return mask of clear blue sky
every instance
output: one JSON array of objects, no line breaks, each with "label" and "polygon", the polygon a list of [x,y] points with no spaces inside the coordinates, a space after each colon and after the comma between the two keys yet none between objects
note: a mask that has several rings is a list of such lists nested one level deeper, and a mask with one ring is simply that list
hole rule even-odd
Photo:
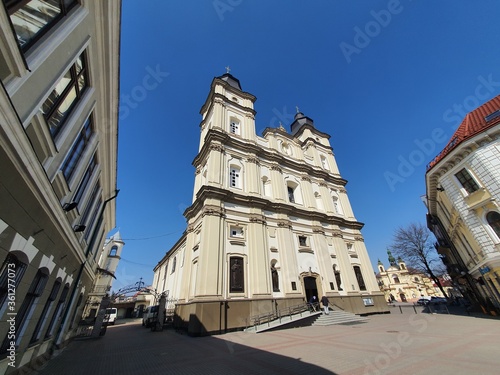
[{"label": "clear blue sky", "polygon": [[387,264],[386,249],[396,228],[412,222],[425,222],[426,209],[419,197],[425,194],[425,166],[445,145],[465,113],[500,93],[500,30],[497,19],[500,12],[500,3],[494,0],[470,1],[463,0],[337,1],[260,0],[156,1],[123,0],[122,12],[120,114],[117,217],[117,227],[126,242],[113,289],[137,282],[141,276],[147,284],[152,282],[154,266],[178,239],[187,226],[182,212],[190,205],[193,193],[194,169],[191,164],[198,151],[200,115],[199,111],[207,96],[212,79],[225,73],[225,66],[231,66],[231,73],[240,80],[243,90],[256,95],[256,128],[259,134],[267,126],[277,126],[280,120],[288,128],[297,105],[304,114],[313,119],[317,129],[331,135],[331,142],[357,220],[366,224],[362,231],[373,265],[379,257]]}]

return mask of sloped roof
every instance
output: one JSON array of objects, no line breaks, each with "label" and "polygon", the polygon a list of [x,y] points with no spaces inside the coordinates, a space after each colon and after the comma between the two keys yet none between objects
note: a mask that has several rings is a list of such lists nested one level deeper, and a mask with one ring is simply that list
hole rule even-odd
[{"label": "sloped roof", "polygon": [[471,138],[497,124],[500,123],[500,94],[489,101],[467,114],[460,125],[455,132],[448,143],[444,148],[427,166],[427,172],[433,167],[456,147],[466,140]]},{"label": "sloped roof", "polygon": [[228,73],[226,73],[219,77],[218,78],[226,82],[231,86],[241,91],[242,91],[241,84],[240,86],[240,81],[232,75]]}]

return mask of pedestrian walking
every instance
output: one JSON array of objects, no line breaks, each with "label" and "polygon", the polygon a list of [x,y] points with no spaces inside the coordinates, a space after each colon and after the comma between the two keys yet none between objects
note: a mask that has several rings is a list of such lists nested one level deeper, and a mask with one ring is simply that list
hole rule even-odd
[{"label": "pedestrian walking", "polygon": [[322,296],[321,301],[322,304],[324,309],[324,312],[327,316],[329,313],[329,305],[328,307],[329,302],[328,298],[326,296]]},{"label": "pedestrian walking", "polygon": [[318,301],[316,296],[312,296],[310,300],[309,299],[309,304],[311,308],[311,311],[317,311],[316,306],[318,305]]}]

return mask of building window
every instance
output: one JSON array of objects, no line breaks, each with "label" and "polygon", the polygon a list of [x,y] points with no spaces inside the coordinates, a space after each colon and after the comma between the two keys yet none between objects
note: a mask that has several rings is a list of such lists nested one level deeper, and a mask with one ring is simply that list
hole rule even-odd
[{"label": "building window", "polygon": [[295,290],[293,291],[297,290],[296,282],[291,282],[291,286],[292,290]]},{"label": "building window", "polygon": [[355,266],[353,267],[356,278],[358,282],[359,288],[362,291],[366,291],[366,286],[362,275],[361,270],[359,266]]},{"label": "building window", "polygon": [[[80,220],[80,225],[86,225],[86,239],[91,230],[91,227],[95,218],[96,214],[101,203],[101,195],[100,197],[101,192],[100,183],[98,182],[95,186],[93,190],[86,206]],[[91,218],[89,221],[89,216]]]},{"label": "building window", "polygon": [[87,72],[84,52],[77,60],[60,80],[49,96],[42,105],[42,109],[52,137],[55,138],[62,128],[65,120],[75,105],[81,98],[88,84]]},{"label": "building window", "polygon": [[307,237],[305,236],[298,236],[299,244],[299,246],[304,247],[308,246],[307,241]]},{"label": "building window", "polygon": [[238,135],[240,134],[240,125],[238,121],[233,119],[231,119],[229,127],[230,133]]},{"label": "building window", "polygon": [[3,0],[11,20],[18,42],[24,52],[26,51],[60,19],[67,14],[70,9],[77,4],[77,0],[34,0],[30,1],[22,0]]},{"label": "building window", "polygon": [[287,186],[287,190],[288,194],[289,202],[294,203],[295,203],[294,191],[295,189],[293,187],[289,186]]},{"label": "building window", "polygon": [[97,155],[94,155],[92,158],[90,163],[85,173],[73,198],[73,202],[75,202],[79,203],[88,185],[94,171],[97,165]]},{"label": "building window", "polygon": [[335,290],[334,284],[335,283],[331,282],[329,283],[330,287],[331,290]]},{"label": "building window", "polygon": [[240,168],[233,166],[231,166],[230,169],[230,187],[240,188]]},{"label": "building window", "polygon": [[459,181],[464,189],[470,194],[479,189],[479,187],[477,183],[466,169],[465,168],[460,170],[457,174],[455,174],[456,177]]},{"label": "building window", "polygon": [[116,256],[117,256],[118,247],[117,246],[113,246],[110,251],[109,256],[115,257]]},{"label": "building window", "polygon": [[244,292],[244,266],[242,257],[230,257],[230,292]]},{"label": "building window", "polygon": [[395,275],[392,275],[393,282],[396,284],[399,284],[400,282],[400,281],[397,275],[393,274]]},{"label": "building window", "polygon": [[[16,291],[21,280],[28,265],[22,262],[13,254],[9,253],[6,258],[2,266],[0,274],[0,306],[6,307],[6,300],[8,296],[9,284],[10,280],[10,287],[14,286]],[[0,310],[4,310],[3,308]]]},{"label": "building window", "polygon": [[176,265],[177,261],[175,256],[172,263],[172,268],[171,273],[174,273],[176,269]]},{"label": "building window", "polygon": [[[37,302],[43,292],[48,279],[48,271],[45,267],[44,269],[39,269],[31,284],[29,289],[17,313],[15,323],[16,340],[15,344],[17,348],[21,339],[24,334],[26,328],[26,324],[30,319]],[[1,348],[0,353],[6,353],[10,345],[11,339],[9,339],[9,335],[6,335]]]},{"label": "building window", "polygon": [[415,276],[414,281],[418,283],[419,281],[418,277],[416,277]]},{"label": "building window", "polygon": [[67,295],[69,291],[69,284],[66,284],[62,292],[55,310],[53,314],[49,325],[47,331],[45,335],[45,339],[52,337],[55,326],[55,323],[61,314]]},{"label": "building window", "polygon": [[93,133],[93,129],[91,117],[89,117],[85,123],[76,140],[66,157],[61,169],[67,182],[69,181],[75,170],[77,165],[83,154],[92,137]]},{"label": "building window", "polygon": [[495,233],[498,238],[500,238],[500,214],[495,211],[491,211],[487,213],[486,218],[488,223]]},{"label": "building window", "polygon": [[48,313],[51,309],[55,301],[60,288],[62,284],[60,280],[56,280],[54,284],[50,294],[46,302],[41,315],[38,321],[32,336],[30,343],[34,343],[38,341],[40,337],[41,330],[45,323],[48,317]]},{"label": "building window", "polygon": [[242,238],[244,237],[243,232],[243,228],[236,226],[231,226],[230,229],[230,237],[235,238]]}]

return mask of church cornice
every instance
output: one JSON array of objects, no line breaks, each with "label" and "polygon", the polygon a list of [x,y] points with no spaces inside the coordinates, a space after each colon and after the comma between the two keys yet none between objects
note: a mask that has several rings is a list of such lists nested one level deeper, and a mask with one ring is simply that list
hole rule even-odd
[{"label": "church cornice", "polygon": [[[217,187],[213,186],[203,185],[197,193],[195,202],[184,211],[184,215],[188,221],[196,217],[201,210],[206,216],[207,208],[211,209],[210,214],[220,214],[213,211],[215,206],[204,206],[204,202],[210,199],[216,199],[225,202],[261,209],[267,211],[272,211],[308,220],[320,222],[356,230],[361,230],[364,224],[356,221],[350,221],[338,216],[330,215],[314,210],[308,210],[283,202],[275,202],[261,197],[253,196],[249,196]],[[333,235],[337,237],[337,232],[334,231]],[[342,232],[338,231],[338,235],[342,236]],[[223,210],[219,206],[218,210]]]},{"label": "church cornice", "polygon": [[336,177],[321,169],[315,168],[304,162],[299,162],[291,158],[285,157],[281,154],[266,149],[254,143],[246,142],[231,136],[229,134],[216,129],[210,129],[205,136],[203,147],[193,161],[192,164],[196,169],[207,158],[212,144],[222,144],[226,149],[231,147],[245,153],[254,155],[261,160],[265,160],[270,163],[276,163],[282,168],[287,167],[290,169],[333,184],[343,186],[347,185],[347,180],[340,177]]},{"label": "church cornice", "polygon": [[227,92],[237,95],[245,99],[255,102],[256,98],[255,96],[249,93],[237,90],[231,86],[226,82],[221,80],[213,79],[211,90],[205,102],[200,110],[200,115],[210,111],[214,104],[217,99],[221,99],[225,104],[229,104],[245,112],[249,112],[255,116],[256,112],[253,108],[243,106],[240,104],[230,100],[227,96],[215,92],[215,85],[219,84],[223,86]]},{"label": "church cornice", "polygon": [[265,216],[261,215],[255,216],[257,215],[252,215],[249,220],[252,223],[256,223],[265,225],[267,224]]}]

